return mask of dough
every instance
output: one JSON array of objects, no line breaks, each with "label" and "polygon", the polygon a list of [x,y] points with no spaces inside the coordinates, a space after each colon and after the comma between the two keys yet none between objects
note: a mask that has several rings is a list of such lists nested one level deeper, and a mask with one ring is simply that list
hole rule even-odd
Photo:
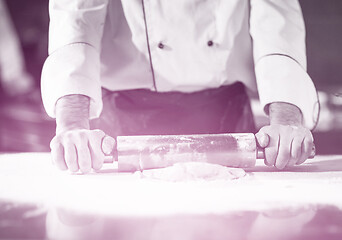
[{"label": "dough", "polygon": [[231,180],[240,178],[245,176],[246,174],[244,170],[239,168],[231,168],[223,166],[217,164],[213,164],[204,162],[185,162],[183,163],[177,163],[172,166],[164,168],[156,169],[142,170],[142,177],[167,181],[177,182],[180,181],[207,180]]}]

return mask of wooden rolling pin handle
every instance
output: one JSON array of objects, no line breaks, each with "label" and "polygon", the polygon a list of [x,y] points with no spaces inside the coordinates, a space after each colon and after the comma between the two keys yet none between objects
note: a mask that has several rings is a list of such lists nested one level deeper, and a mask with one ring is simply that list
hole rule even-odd
[{"label": "wooden rolling pin handle", "polygon": [[[257,157],[255,158],[260,159],[265,159],[265,152],[263,148],[257,147],[257,151],[256,153]],[[315,145],[313,145],[310,156],[308,157],[311,159],[315,157],[316,153],[316,149]]]}]

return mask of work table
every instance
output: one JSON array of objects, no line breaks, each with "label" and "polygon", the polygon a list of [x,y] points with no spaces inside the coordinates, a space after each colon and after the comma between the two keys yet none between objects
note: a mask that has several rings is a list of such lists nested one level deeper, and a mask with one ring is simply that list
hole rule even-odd
[{"label": "work table", "polygon": [[[46,223],[47,235],[50,236],[57,232],[75,232],[71,225],[61,219],[61,210],[65,216],[75,215],[78,223],[88,215],[97,223],[92,222],[92,227],[106,236],[113,231],[124,239],[136,239],[138,232],[141,239],[152,239],[163,231],[170,237],[165,239],[197,239],[198,231],[211,235],[211,239],[226,239],[231,236],[233,228],[236,239],[265,239],[262,229],[269,231],[270,222],[277,223],[277,229],[288,227],[287,221],[297,222],[296,226],[303,224],[295,239],[313,234],[312,229],[316,229],[314,235],[328,237],[332,234],[342,236],[342,224],[341,220],[342,212],[342,155],[317,156],[304,164],[280,171],[264,166],[262,160],[254,168],[246,169],[247,175],[240,179],[233,180],[169,182],[144,178],[138,173],[119,173],[115,164],[107,165],[98,173],[84,175],[58,171],[53,167],[48,153],[23,153],[19,154],[0,154],[0,196],[1,208],[0,223],[12,217],[6,215],[10,209],[5,210],[3,206],[20,206],[25,205],[36,206],[34,212],[43,218],[42,223]],[[317,230],[317,215],[323,217],[322,212],[330,214],[325,223],[331,228]],[[5,236],[1,232],[7,229],[0,224],[0,237]],[[276,233],[286,237],[286,231],[280,230]],[[216,237],[209,234],[213,231],[218,233]],[[235,227],[238,221],[243,228]],[[81,236],[79,228],[76,236]],[[336,227],[330,232],[332,226]],[[182,229],[176,231],[172,228]],[[187,227],[182,230],[183,225]],[[97,226],[101,222],[101,227]]]}]

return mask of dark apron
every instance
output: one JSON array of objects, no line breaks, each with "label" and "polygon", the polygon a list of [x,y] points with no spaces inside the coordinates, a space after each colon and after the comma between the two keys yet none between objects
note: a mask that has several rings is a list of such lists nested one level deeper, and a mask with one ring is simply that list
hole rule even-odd
[{"label": "dark apron", "polygon": [[249,98],[246,92],[245,87],[240,81],[232,85],[190,93],[171,92],[161,93],[143,89],[111,92],[107,90],[103,90],[103,102],[104,106],[100,118],[92,121],[92,128],[97,128],[101,129],[111,136],[126,135],[144,135],[167,134],[194,134],[246,132],[255,132],[255,126]]}]

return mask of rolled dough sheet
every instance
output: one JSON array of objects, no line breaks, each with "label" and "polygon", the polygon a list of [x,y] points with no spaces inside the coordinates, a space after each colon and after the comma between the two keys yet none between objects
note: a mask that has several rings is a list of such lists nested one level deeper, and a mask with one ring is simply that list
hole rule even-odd
[{"label": "rolled dough sheet", "polygon": [[231,168],[223,166],[217,164],[213,164],[202,162],[186,162],[182,163],[177,163],[171,166],[165,168],[145,170],[141,172],[135,172],[145,178],[167,181],[176,182],[187,181],[208,180],[212,181],[219,180],[232,180],[240,178],[246,176],[246,172],[242,169],[238,168]]}]

